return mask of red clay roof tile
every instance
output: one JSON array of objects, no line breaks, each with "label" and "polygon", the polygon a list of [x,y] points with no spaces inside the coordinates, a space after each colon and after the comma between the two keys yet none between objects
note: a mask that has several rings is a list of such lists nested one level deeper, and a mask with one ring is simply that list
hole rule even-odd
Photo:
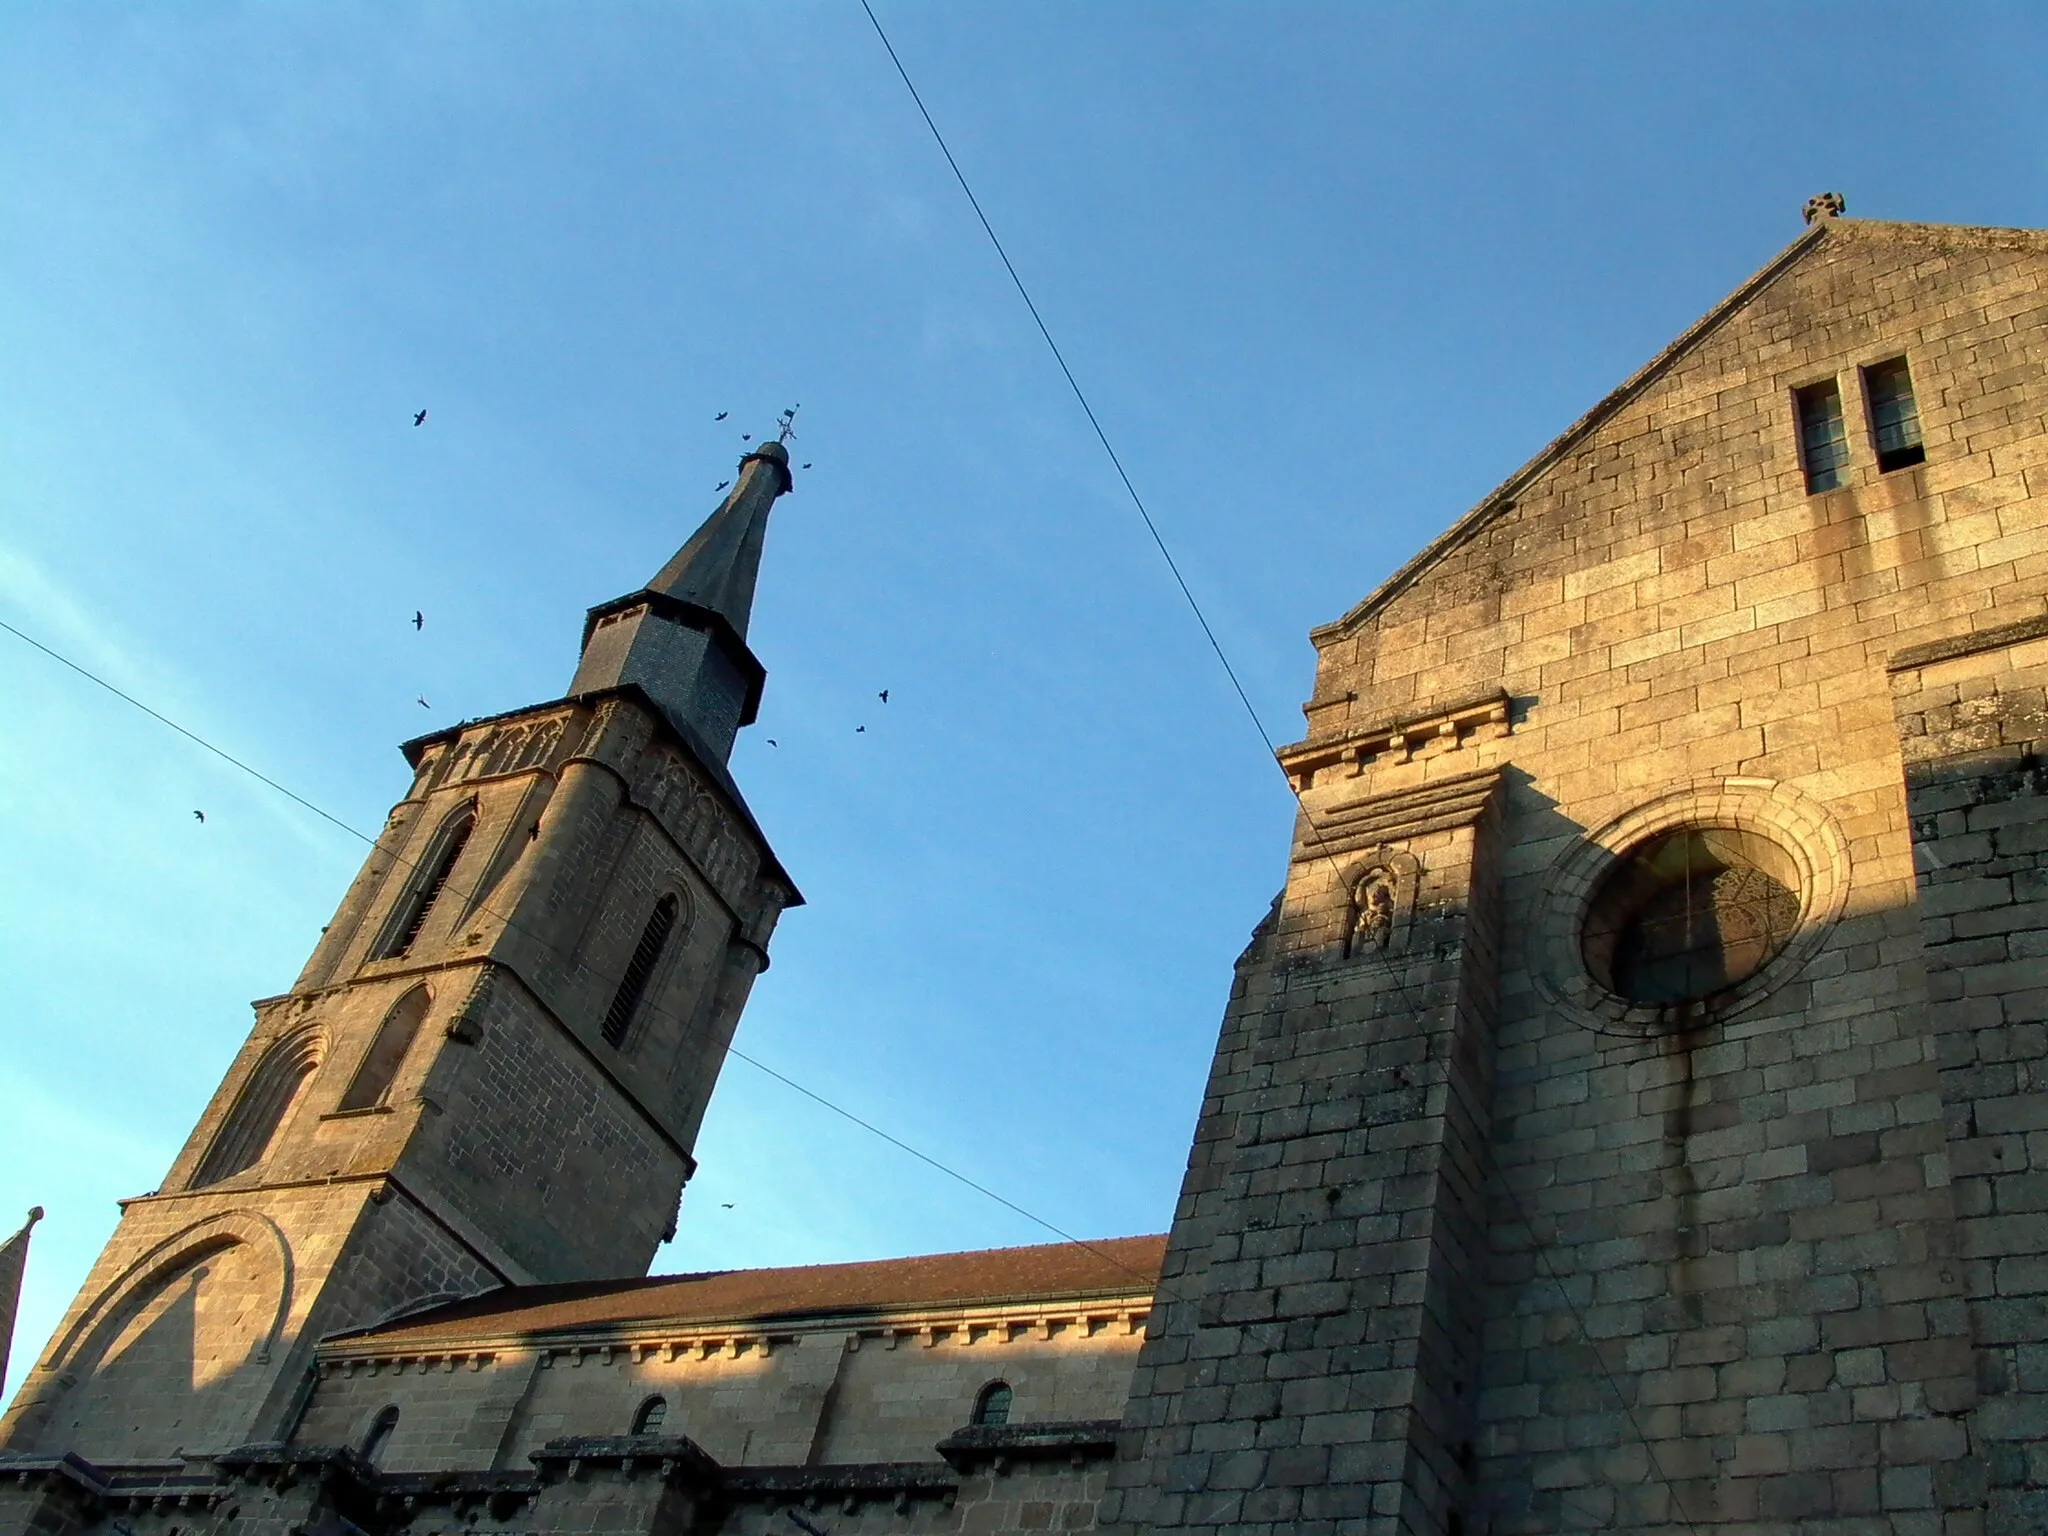
[{"label": "red clay roof tile", "polygon": [[1147,1291],[1155,1285],[1167,1238],[1153,1235],[851,1263],[502,1288],[475,1298],[431,1308],[380,1326],[338,1336],[380,1346],[446,1344],[467,1338],[557,1334],[650,1324],[766,1323],[810,1316],[836,1316]]}]

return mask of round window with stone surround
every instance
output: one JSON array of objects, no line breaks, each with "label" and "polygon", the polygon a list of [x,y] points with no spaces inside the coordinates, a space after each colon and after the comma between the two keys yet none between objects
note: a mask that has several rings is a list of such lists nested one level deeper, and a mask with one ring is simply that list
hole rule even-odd
[{"label": "round window with stone surround", "polygon": [[1643,1038],[1740,1014],[1771,996],[1819,952],[1844,907],[1851,879],[1848,841],[1826,805],[1780,782],[1733,777],[1703,780],[1676,788],[1561,841],[1558,855],[1538,877],[1524,942],[1535,991],[1565,1016],[1597,1031]]},{"label": "round window with stone surround", "polygon": [[1764,835],[1738,827],[1672,828],[1629,849],[1603,879],[1588,906],[1580,943],[1589,974],[1606,990],[1634,1005],[1665,1006],[1708,1001],[1754,975],[1779,953],[1798,928],[1801,912],[1798,868],[1790,853]]}]

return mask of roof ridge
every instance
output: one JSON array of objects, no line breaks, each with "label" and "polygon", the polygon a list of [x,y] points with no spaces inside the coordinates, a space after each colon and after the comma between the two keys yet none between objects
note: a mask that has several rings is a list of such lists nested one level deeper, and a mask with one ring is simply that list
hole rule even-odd
[{"label": "roof ridge", "polygon": [[1310,640],[1317,645],[1352,631],[1513,501],[1517,492],[1544,473],[1588,435],[1654,383],[1678,361],[1815,248],[1830,238],[1852,240],[1901,235],[1937,236],[1950,241],[1959,237],[2007,248],[2048,250],[2048,230],[1860,218],[1820,218],[1594,405],[1338,619],[1310,628]]}]

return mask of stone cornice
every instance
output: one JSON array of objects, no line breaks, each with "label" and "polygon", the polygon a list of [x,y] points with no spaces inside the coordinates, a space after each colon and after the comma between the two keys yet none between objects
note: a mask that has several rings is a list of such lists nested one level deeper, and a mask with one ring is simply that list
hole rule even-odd
[{"label": "stone cornice", "polygon": [[1063,1297],[994,1306],[957,1305],[886,1313],[825,1313],[788,1317],[693,1321],[686,1325],[647,1321],[540,1336],[502,1331],[434,1342],[353,1338],[324,1342],[315,1353],[323,1373],[353,1375],[365,1369],[421,1372],[481,1369],[501,1352],[537,1350],[551,1366],[613,1365],[665,1358],[671,1361],[765,1356],[807,1334],[836,1333],[851,1335],[854,1347],[989,1347],[1032,1337],[1041,1340],[1139,1336],[1153,1307],[1150,1291]]},{"label": "stone cornice", "polygon": [[[1384,758],[1405,763],[1421,748],[1438,740],[1455,745],[1468,739],[1489,739],[1512,731],[1512,699],[1504,689],[1494,688],[1447,704],[1342,729],[1278,749],[1276,755],[1298,794],[1313,786],[1318,774],[1341,766],[1356,774],[1369,762]],[[1348,697],[1311,702],[1305,709],[1315,712],[1352,701]]]}]

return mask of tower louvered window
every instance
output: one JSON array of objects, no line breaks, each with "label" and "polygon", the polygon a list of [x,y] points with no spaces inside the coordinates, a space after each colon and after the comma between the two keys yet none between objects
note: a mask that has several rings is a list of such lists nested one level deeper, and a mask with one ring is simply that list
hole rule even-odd
[{"label": "tower louvered window", "polygon": [[474,807],[467,807],[445,828],[406,898],[394,912],[384,940],[374,958],[387,959],[406,956],[424,926],[452,872],[475,825]]},{"label": "tower louvered window", "polygon": [[608,1045],[618,1048],[624,1044],[645,990],[659,962],[677,918],[678,904],[674,895],[666,895],[659,901],[645,926],[605,1016],[601,1034]]},{"label": "tower louvered window", "polygon": [[1844,483],[1848,455],[1840,391],[1835,380],[1830,379],[1800,389],[1795,394],[1802,465],[1808,494],[1835,490]]},{"label": "tower louvered window", "polygon": [[1864,370],[1866,393],[1880,472],[1888,472],[1926,461],[1911,377],[1906,358],[1900,357]]}]

